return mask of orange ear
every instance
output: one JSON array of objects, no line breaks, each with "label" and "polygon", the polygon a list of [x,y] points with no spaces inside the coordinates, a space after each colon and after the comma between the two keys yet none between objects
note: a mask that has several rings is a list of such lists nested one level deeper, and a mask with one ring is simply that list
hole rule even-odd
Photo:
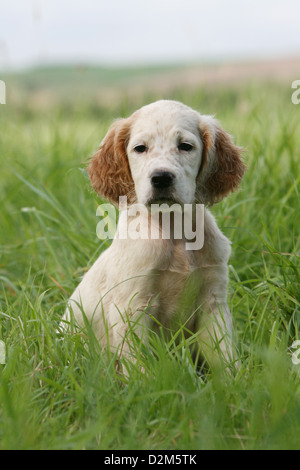
[{"label": "orange ear", "polygon": [[130,137],[131,122],[130,118],[117,120],[109,130],[98,150],[92,158],[87,169],[93,188],[99,195],[103,196],[114,204],[118,205],[119,201],[119,196],[127,196],[127,201],[129,204],[134,201],[136,197],[134,189],[134,185],[130,169],[126,151],[126,146]]},{"label": "orange ear", "polygon": [[201,116],[200,131],[204,145],[201,165],[197,180],[197,198],[202,202],[211,205],[221,200],[227,195],[237,189],[242,179],[245,170],[245,166],[241,158],[242,149],[233,144],[231,137],[219,124],[215,119],[207,116]]}]

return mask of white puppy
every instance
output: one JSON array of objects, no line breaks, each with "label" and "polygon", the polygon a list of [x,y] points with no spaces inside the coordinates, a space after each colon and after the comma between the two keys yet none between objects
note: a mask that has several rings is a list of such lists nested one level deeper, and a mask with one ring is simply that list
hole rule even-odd
[{"label": "white puppy", "polygon": [[[72,295],[62,323],[68,323],[72,311],[78,324],[84,326],[84,316],[91,324],[95,334],[101,343],[126,354],[130,353],[130,343],[126,335],[130,324],[134,324],[138,334],[158,323],[167,328],[174,326],[174,319],[184,324],[187,330],[196,334],[201,355],[212,365],[220,361],[216,349],[223,354],[226,361],[233,359],[231,342],[232,326],[231,316],[227,304],[228,261],[231,249],[229,240],[222,234],[209,210],[205,208],[204,225],[196,230],[204,230],[204,246],[197,250],[187,250],[185,238],[177,239],[171,234],[169,239],[120,239],[119,235],[128,213],[122,212],[119,221],[118,231],[111,245],[98,259],[86,274]],[[159,101],[142,108],[126,119],[120,119],[111,126],[99,149],[90,162],[88,170],[93,188],[102,196],[118,206],[119,196],[126,196],[129,204],[138,203],[143,204],[150,210],[151,204],[165,202],[169,204],[199,204],[212,205],[237,188],[242,178],[245,168],[240,155],[240,149],[234,145],[230,137],[212,117],[202,115],[181,103],[173,101]],[[147,224],[149,219],[145,213],[139,220]]]}]

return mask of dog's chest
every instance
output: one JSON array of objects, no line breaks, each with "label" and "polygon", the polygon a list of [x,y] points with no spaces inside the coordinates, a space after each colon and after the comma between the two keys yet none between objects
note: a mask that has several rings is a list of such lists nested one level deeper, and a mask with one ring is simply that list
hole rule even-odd
[{"label": "dog's chest", "polygon": [[181,321],[185,322],[197,304],[200,288],[200,281],[199,270],[193,252],[184,250],[180,244],[174,246],[174,255],[171,262],[163,269],[157,270],[154,276],[153,295],[155,298],[156,311],[155,316],[162,325],[169,326],[171,322],[175,317]]}]

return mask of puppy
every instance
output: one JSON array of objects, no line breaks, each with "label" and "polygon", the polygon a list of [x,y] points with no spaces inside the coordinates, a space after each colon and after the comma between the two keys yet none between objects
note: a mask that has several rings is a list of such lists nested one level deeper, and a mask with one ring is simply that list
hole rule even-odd
[{"label": "puppy", "polygon": [[[234,145],[231,138],[214,118],[201,114],[179,102],[162,100],[143,107],[128,118],[118,120],[112,124],[100,147],[89,163],[88,172],[94,190],[113,204],[118,205],[120,196],[126,196],[129,209],[121,211],[116,235],[110,247],[104,251],[83,278],[71,297],[62,324],[69,323],[72,313],[79,326],[84,326],[86,320],[90,323],[96,336],[103,346],[108,346],[130,357],[130,326],[134,326],[136,333],[142,336],[146,330],[158,324],[169,330],[182,323],[190,334],[194,334],[199,353],[212,366],[219,365],[221,356],[227,363],[235,359],[232,344],[232,320],[227,303],[228,263],[231,250],[229,241],[219,229],[214,218],[207,208],[222,199],[237,188],[242,179],[245,167],[241,158],[241,149]],[[127,228],[130,209],[136,202],[147,209],[139,217],[139,225],[149,227],[150,209],[153,204],[178,204],[181,208],[192,207],[192,212],[201,204],[204,209],[200,226],[192,222],[196,232],[203,231],[204,245],[196,249],[187,249],[187,237],[174,237],[174,230],[170,230],[169,237],[132,238],[120,236]],[[155,219],[161,236],[164,230],[160,219]]]}]

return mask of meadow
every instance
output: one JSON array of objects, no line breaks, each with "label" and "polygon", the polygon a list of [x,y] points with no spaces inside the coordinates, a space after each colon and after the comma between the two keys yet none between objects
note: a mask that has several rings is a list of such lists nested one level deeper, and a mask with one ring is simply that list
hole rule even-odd
[{"label": "meadow", "polygon": [[[93,79],[83,95],[65,79],[65,90],[72,89],[67,100],[62,100],[63,92],[54,103],[55,89],[48,93],[45,107],[42,94],[32,94],[38,84],[56,70],[6,80],[7,86],[16,87],[15,95],[10,98],[8,89],[7,104],[0,107],[0,337],[6,348],[5,364],[0,365],[0,449],[276,449],[300,449],[300,366],[292,362],[293,344],[300,335],[300,106],[292,105],[290,83],[261,81],[213,86],[176,87],[168,92],[156,90],[134,95],[123,93],[122,97],[100,105],[93,97],[96,93],[97,71],[93,71]],[[136,343],[137,365],[130,365],[128,377],[116,366],[116,356],[100,349],[92,333],[57,335],[56,329],[70,295],[82,276],[106,246],[96,235],[98,197],[91,190],[85,171],[86,161],[96,149],[113,119],[130,114],[137,107],[159,98],[177,99],[206,114],[214,114],[245,150],[244,155],[247,171],[240,190],[212,208],[222,230],[232,240],[232,254],[229,267],[230,279],[228,298],[234,321],[241,367],[236,374],[228,375],[208,370],[199,374],[181,329],[167,340],[153,333],[147,346]],[[114,79],[109,75],[104,79],[111,83]],[[125,79],[130,81],[130,74],[124,72]],[[25,86],[17,88],[19,81]]]}]

